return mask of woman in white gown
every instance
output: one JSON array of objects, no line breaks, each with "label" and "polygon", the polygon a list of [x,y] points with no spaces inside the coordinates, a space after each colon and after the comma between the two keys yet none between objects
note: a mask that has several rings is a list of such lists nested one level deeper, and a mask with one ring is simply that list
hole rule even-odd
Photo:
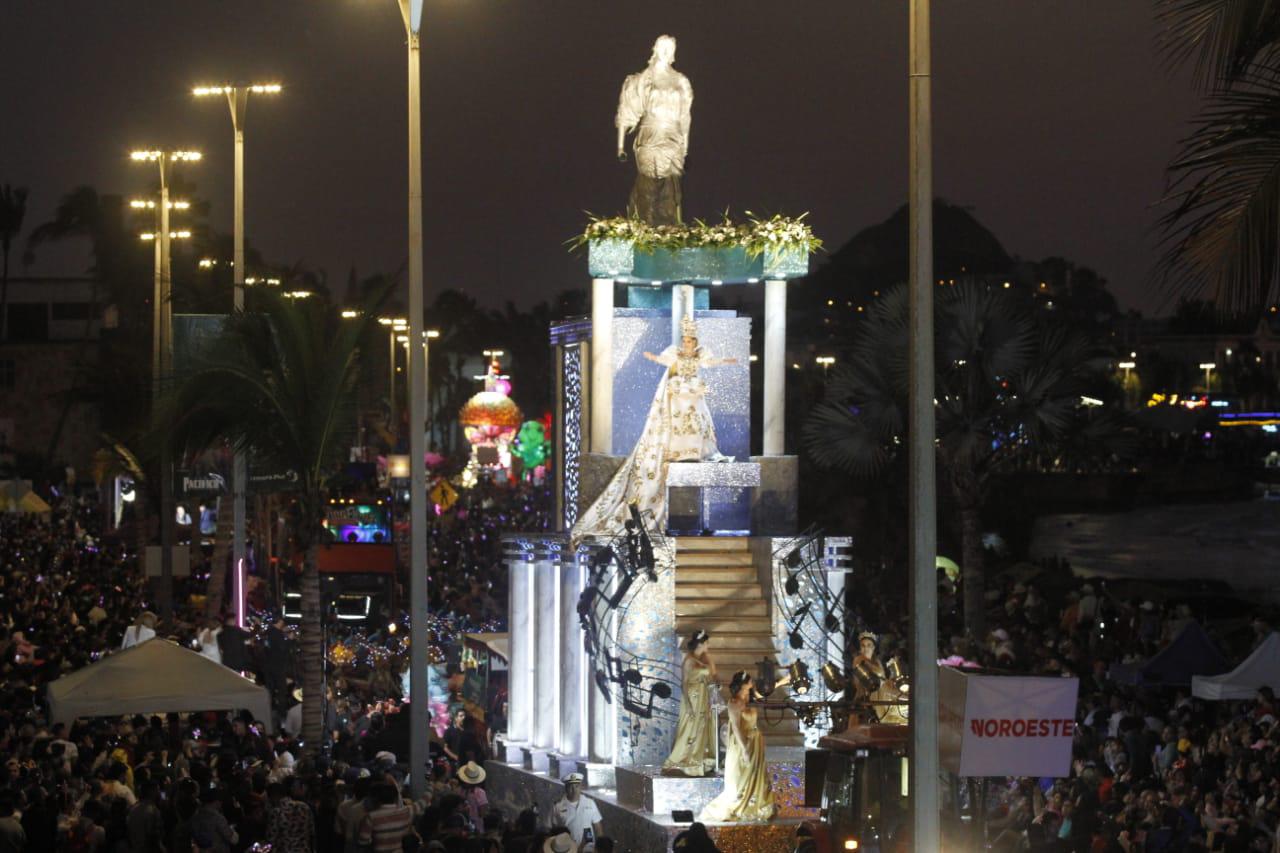
[{"label": "woman in white gown", "polygon": [[671,462],[732,461],[718,451],[714,426],[706,400],[708,386],[699,374],[699,369],[737,363],[736,359],[711,357],[698,344],[696,322],[688,315],[681,323],[681,347],[669,347],[660,354],[644,353],[646,358],[668,368],[658,385],[641,435],[632,451],[602,493],[573,527],[574,540],[589,534],[613,535],[621,532],[629,515],[629,506],[635,504],[646,521],[660,531],[665,529],[667,518],[666,491],[667,465]]}]

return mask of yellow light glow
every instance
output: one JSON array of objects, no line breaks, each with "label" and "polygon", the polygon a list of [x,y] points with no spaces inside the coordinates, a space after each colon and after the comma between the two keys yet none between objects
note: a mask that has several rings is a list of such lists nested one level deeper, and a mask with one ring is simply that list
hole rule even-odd
[{"label": "yellow light glow", "polygon": [[155,234],[151,232],[144,232],[139,235],[141,240],[146,241],[150,241],[155,239]]},{"label": "yellow light glow", "polygon": [[1132,369],[1136,367],[1136,362],[1130,361],[1126,361],[1122,362],[1119,362],[1118,367],[1121,369]]},{"label": "yellow light glow", "polygon": [[1216,363],[1211,362],[1199,363],[1199,368],[1202,370],[1212,370],[1216,369]]},{"label": "yellow light glow", "polygon": [[859,842],[855,839],[846,839],[844,846],[844,850],[859,850]]},{"label": "yellow light glow", "polygon": [[154,208],[155,204],[153,201],[149,201],[135,199],[130,201],[130,207],[134,209],[139,209]]},{"label": "yellow light glow", "polygon": [[439,330],[425,330],[425,336],[430,339],[440,338],[440,334]]},{"label": "yellow light glow", "polygon": [[345,319],[352,319],[356,318],[360,316],[360,312],[356,310],[352,309],[348,309],[341,311],[341,317]]},{"label": "yellow light glow", "polygon": [[136,150],[130,153],[131,159],[135,161],[153,161],[157,160],[162,156],[162,152],[157,150]]},{"label": "yellow light glow", "polygon": [[277,94],[281,92],[282,88],[281,84],[275,83],[269,84],[256,84],[249,87],[250,92],[260,94]]},{"label": "yellow light glow", "polygon": [[191,232],[188,230],[181,230],[174,232],[170,232],[170,237],[178,239],[187,239],[191,237]]},{"label": "yellow light glow", "polygon": [[285,292],[281,294],[287,298],[296,299],[301,299],[310,297],[314,294],[310,291],[304,290],[298,290]]},{"label": "yellow light glow", "polygon": [[828,366],[835,363],[835,358],[831,356],[820,356],[815,358],[815,363],[825,366]]},{"label": "yellow light glow", "polygon": [[198,86],[193,88],[193,95],[198,97],[203,96],[219,95],[228,93],[233,91],[232,87],[214,86]]},{"label": "yellow light glow", "polygon": [[207,258],[203,258],[198,262],[198,266],[203,269],[208,269],[213,267],[215,263],[212,259]]},{"label": "yellow light glow", "polygon": [[173,209],[182,210],[186,210],[190,208],[190,203],[186,201],[172,201],[169,206]]},{"label": "yellow light glow", "polygon": [[409,339],[407,335],[396,335],[396,342],[407,343]]},{"label": "yellow light glow", "polygon": [[169,158],[181,161],[198,161],[202,159],[202,155],[200,151],[181,150],[172,152]]}]

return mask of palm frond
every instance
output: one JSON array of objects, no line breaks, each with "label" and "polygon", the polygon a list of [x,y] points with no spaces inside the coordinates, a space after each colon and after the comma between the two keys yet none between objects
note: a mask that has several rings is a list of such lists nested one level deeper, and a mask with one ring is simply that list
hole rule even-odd
[{"label": "palm frond", "polygon": [[1169,169],[1174,184],[1168,199],[1174,207],[1159,220],[1166,250],[1155,271],[1159,281],[1172,295],[1197,295],[1215,300],[1221,312],[1254,311],[1274,298],[1280,272],[1280,72],[1251,72],[1247,86],[1220,94],[1202,114]]},{"label": "palm frond", "polygon": [[1156,0],[1157,47],[1172,66],[1179,66],[1191,62],[1201,85],[1209,89],[1229,87],[1245,75],[1251,66],[1273,54],[1280,39],[1280,5],[1274,0]]}]

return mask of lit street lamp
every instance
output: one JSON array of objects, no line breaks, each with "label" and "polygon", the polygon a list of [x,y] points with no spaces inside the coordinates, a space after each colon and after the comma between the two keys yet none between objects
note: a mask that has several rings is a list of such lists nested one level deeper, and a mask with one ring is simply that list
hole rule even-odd
[{"label": "lit street lamp", "polygon": [[[243,85],[198,86],[193,89],[193,96],[202,97],[225,95],[229,106],[234,134],[234,208],[233,307],[236,312],[244,309],[245,264],[244,257],[244,128],[249,94],[279,94],[283,87],[277,83]],[[245,496],[247,477],[246,459],[242,451],[237,450],[234,457],[232,479],[233,519],[233,542],[232,555],[233,565],[240,566],[245,557],[246,543],[245,527],[246,523]],[[239,625],[244,623],[243,588],[236,595],[236,608]]]},{"label": "lit street lamp", "polygon": [[823,368],[824,381],[825,380],[829,367],[835,363],[835,358],[831,356],[819,356],[815,358],[815,362]]},{"label": "lit street lamp", "polygon": [[1205,391],[1206,395],[1210,392],[1211,384],[1211,375],[1213,370],[1216,369],[1216,363],[1212,362],[1199,363],[1199,368],[1205,371]]},{"label": "lit street lamp", "polygon": [[[169,195],[170,169],[175,163],[200,161],[201,153],[194,151],[137,150],[130,155],[133,162],[153,162],[159,166],[160,194],[157,209],[158,226],[156,234],[157,260],[153,313],[153,412],[158,398],[160,380],[171,372],[173,359],[170,242],[184,232],[170,231],[170,213],[173,208]],[[166,436],[164,437],[161,458],[160,508],[161,516],[161,584],[158,598],[162,617],[168,619],[172,614],[172,582],[175,511],[173,496],[172,460]]]}]

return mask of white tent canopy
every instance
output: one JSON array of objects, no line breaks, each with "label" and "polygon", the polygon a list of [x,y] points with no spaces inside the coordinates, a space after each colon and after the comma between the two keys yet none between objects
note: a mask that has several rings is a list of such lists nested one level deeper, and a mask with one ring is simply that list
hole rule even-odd
[{"label": "white tent canopy", "polygon": [[1258,688],[1265,685],[1280,693],[1280,633],[1273,632],[1233,671],[1218,676],[1192,676],[1192,694],[1196,697],[1211,700],[1242,700],[1254,698]]},{"label": "white tent canopy", "polygon": [[152,639],[119,652],[50,683],[47,690],[51,721],[69,723],[78,717],[113,716],[151,713],[249,710],[270,729],[273,725],[269,694],[266,690],[232,670],[196,652],[166,640]]}]

